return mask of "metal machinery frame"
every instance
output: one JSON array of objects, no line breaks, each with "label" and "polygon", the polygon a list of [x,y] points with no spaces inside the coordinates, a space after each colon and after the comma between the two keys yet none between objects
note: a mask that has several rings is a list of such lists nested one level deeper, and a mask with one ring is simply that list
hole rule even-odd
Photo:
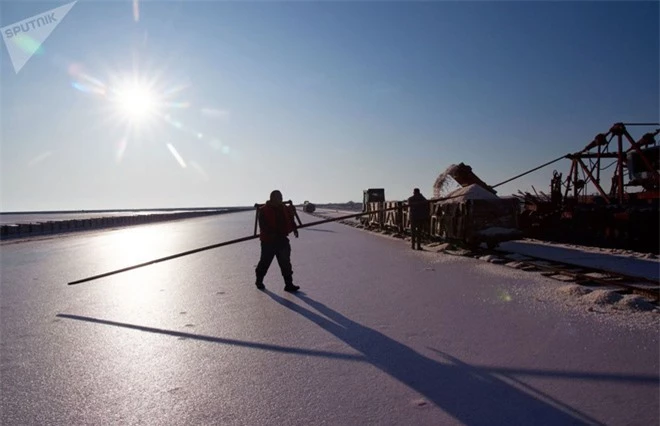
[{"label": "metal machinery frame", "polygon": [[[657,149],[650,149],[658,146],[655,137],[660,133],[660,129],[645,134],[636,142],[628,131],[625,123],[615,123],[606,134],[600,133],[582,151],[565,156],[571,160],[571,167],[565,182],[565,191],[563,195],[566,199],[572,188],[573,196],[576,200],[581,196],[587,196],[586,189],[588,184],[592,184],[607,204],[615,203],[623,204],[630,198],[624,187],[639,186],[643,188],[638,198],[649,199],[656,199],[660,197],[659,189],[660,177],[658,170]],[[614,158],[615,169],[610,190],[607,194],[601,184],[601,173],[613,164],[603,167],[602,160]],[[643,167],[644,171],[632,170],[633,159],[638,159],[637,163]],[[630,180],[628,184],[624,184],[624,169],[629,169]],[[656,123],[634,123],[626,125],[660,125]],[[611,150],[610,146],[614,140],[616,144],[616,150]],[[590,160],[590,165],[585,164],[585,159]],[[649,158],[652,154],[656,155],[655,159]],[[584,175],[580,179],[580,170]],[[630,145],[625,147],[624,141]]]},{"label": "metal machinery frame", "polygon": [[[646,133],[636,141],[626,127],[639,126],[660,126],[658,123],[615,123],[607,133],[600,133],[581,151],[564,156],[572,162],[567,176],[562,181],[562,174],[554,170],[550,188],[550,195],[523,193],[517,196],[524,204],[521,224],[527,236],[543,239],[560,239],[587,244],[596,244],[658,252],[658,218],[660,195],[660,146],[656,140],[660,128]],[[614,165],[609,192],[604,187],[603,182],[608,169]],[[639,188],[634,193],[630,188]]]}]

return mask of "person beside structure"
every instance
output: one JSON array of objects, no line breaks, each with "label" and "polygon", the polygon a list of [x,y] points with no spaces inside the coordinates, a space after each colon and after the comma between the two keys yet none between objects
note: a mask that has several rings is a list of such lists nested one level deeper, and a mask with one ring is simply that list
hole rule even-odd
[{"label": "person beside structure", "polygon": [[411,241],[412,249],[422,250],[421,245],[422,234],[429,219],[430,213],[430,206],[428,200],[423,196],[418,188],[414,188],[413,194],[414,195],[408,198],[410,227],[411,229]]},{"label": "person beside structure", "polygon": [[290,258],[291,250],[288,234],[292,233],[298,238],[298,231],[291,208],[295,207],[286,205],[283,201],[282,192],[275,190],[270,193],[270,198],[258,211],[261,250],[260,259],[255,270],[256,276],[256,287],[261,290],[266,289],[263,280],[274,258],[277,259],[285,284],[284,290],[288,292],[297,292],[300,287],[293,284],[293,271]]}]

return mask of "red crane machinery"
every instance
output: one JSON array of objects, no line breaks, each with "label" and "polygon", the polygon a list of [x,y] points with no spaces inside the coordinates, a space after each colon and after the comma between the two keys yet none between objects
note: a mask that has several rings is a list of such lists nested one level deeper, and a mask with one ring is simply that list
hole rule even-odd
[{"label": "red crane machinery", "polygon": [[[555,169],[550,186],[550,197],[545,194],[520,193],[518,197],[524,204],[521,225],[529,236],[546,239],[562,239],[574,242],[658,251],[658,204],[660,197],[660,147],[656,139],[660,129],[646,133],[636,141],[628,130],[630,126],[660,126],[658,123],[615,123],[607,133],[600,133],[581,151],[565,156],[572,162],[565,180]],[[611,183],[608,192],[603,185],[608,179]]]}]

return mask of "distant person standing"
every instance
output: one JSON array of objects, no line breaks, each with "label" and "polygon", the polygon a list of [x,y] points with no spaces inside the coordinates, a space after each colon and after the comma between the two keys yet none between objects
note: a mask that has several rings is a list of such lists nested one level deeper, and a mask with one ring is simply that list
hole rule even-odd
[{"label": "distant person standing", "polygon": [[263,280],[275,256],[276,257],[285,283],[284,291],[295,292],[301,288],[293,284],[292,277],[293,273],[290,259],[291,249],[288,237],[289,233],[293,232],[295,237],[298,238],[298,232],[293,213],[289,207],[283,203],[282,193],[278,189],[271,192],[269,201],[259,208],[258,216],[259,220],[261,251],[260,259],[256,269],[256,287],[261,290],[266,289]]},{"label": "distant person standing", "polygon": [[412,249],[421,250],[421,241],[422,231],[429,220],[430,210],[428,200],[423,196],[418,188],[415,188],[412,196],[408,198],[410,224],[411,228],[412,244]]}]

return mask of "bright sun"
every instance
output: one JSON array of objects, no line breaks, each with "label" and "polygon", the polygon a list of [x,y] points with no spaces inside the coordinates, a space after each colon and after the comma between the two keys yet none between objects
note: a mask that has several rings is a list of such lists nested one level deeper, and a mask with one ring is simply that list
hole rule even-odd
[{"label": "bright sun", "polygon": [[135,83],[130,83],[117,88],[115,101],[118,112],[122,114],[126,118],[132,121],[142,121],[150,117],[156,112],[158,103],[155,95],[148,87]]}]

